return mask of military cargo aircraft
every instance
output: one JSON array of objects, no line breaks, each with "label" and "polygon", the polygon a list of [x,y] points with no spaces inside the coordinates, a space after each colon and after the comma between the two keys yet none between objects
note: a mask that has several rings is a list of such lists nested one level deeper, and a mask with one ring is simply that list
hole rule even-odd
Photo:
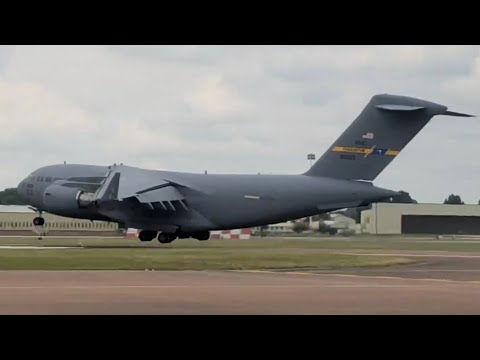
[{"label": "military cargo aircraft", "polygon": [[400,194],[395,191],[374,186],[372,182],[434,116],[439,115],[470,117],[470,115],[448,111],[446,106],[407,96],[380,94],[373,97],[354,121],[310,168],[302,174],[288,175],[267,175],[201,174],[143,169],[125,165],[102,166],[79,164],[57,164],[43,167],[34,171],[18,185],[18,191],[38,213],[33,225],[43,226],[45,222],[41,213],[45,212],[73,218],[116,222],[127,227],[141,229],[139,239],[146,242],[157,238],[160,243],[169,243],[178,238],[194,238],[200,240],[208,240],[212,230],[225,230],[266,225],[301,218],[345,208],[367,205]]}]

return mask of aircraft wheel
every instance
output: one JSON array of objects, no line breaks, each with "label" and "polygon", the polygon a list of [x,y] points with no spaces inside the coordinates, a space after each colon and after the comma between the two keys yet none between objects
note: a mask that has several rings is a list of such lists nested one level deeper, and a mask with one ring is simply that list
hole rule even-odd
[{"label": "aircraft wheel", "polygon": [[140,241],[144,242],[147,241],[151,241],[156,237],[157,233],[156,231],[144,230],[140,232],[138,237]]},{"label": "aircraft wheel", "polygon": [[33,224],[36,226],[42,226],[46,223],[45,222],[44,218],[40,217],[36,217],[35,219],[34,217]]},{"label": "aircraft wheel", "polygon": [[200,241],[205,241],[209,239],[210,237],[210,232],[208,231],[203,231],[195,234],[194,238],[195,238]]},{"label": "aircraft wheel", "polygon": [[158,235],[158,241],[163,244],[170,243],[174,241],[177,237],[175,234],[171,233],[163,233],[163,232]]}]

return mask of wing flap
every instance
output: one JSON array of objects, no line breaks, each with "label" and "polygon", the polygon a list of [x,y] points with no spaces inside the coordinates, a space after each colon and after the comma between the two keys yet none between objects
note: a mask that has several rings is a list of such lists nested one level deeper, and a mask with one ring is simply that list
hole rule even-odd
[{"label": "wing flap", "polygon": [[162,188],[143,193],[137,194],[136,196],[139,201],[143,203],[150,203],[164,201],[175,201],[184,200],[184,197],[174,186],[170,185]]},{"label": "wing flap", "polygon": [[129,201],[133,200],[151,210],[176,211],[180,209],[188,210],[184,196],[179,190],[180,185],[174,183],[164,179],[160,175],[139,169],[124,167],[113,169],[97,192],[95,197],[96,203],[116,201]]}]

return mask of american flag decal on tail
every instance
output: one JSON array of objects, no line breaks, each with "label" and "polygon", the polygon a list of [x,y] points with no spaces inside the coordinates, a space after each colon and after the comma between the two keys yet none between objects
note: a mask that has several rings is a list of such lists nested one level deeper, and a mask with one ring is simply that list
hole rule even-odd
[{"label": "american flag decal on tail", "polygon": [[367,139],[372,139],[374,138],[374,134],[370,132],[367,133],[363,135],[362,134],[362,138]]}]

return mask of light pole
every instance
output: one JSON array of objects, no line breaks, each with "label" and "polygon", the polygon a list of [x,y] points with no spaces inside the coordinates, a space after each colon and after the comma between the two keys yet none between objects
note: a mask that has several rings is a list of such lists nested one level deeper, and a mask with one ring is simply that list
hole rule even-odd
[{"label": "light pole", "polygon": [[307,159],[310,160],[310,168],[312,165],[312,161],[315,160],[315,154],[311,153],[307,155]]},{"label": "light pole", "polygon": [[[310,169],[312,166],[312,161],[315,160],[315,154],[311,153],[309,154],[307,154],[307,160],[311,161],[310,162]],[[309,217],[309,227],[311,227],[312,221],[312,219],[310,215]]]}]

